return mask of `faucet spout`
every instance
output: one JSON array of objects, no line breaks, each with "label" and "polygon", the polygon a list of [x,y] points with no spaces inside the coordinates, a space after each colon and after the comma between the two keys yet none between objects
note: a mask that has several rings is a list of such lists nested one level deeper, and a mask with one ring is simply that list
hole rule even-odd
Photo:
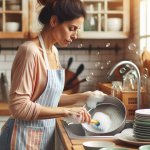
[{"label": "faucet spout", "polygon": [[133,67],[135,70],[137,74],[137,109],[140,109],[141,103],[141,79],[140,72],[138,68],[133,62],[129,61],[121,61],[119,62],[112,68],[108,74],[108,78],[109,77],[113,74],[117,67],[118,67],[124,64],[127,64]]}]

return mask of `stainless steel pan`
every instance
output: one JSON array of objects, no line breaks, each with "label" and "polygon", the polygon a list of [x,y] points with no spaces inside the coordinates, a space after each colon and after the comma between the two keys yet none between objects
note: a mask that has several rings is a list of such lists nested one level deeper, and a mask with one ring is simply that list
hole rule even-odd
[{"label": "stainless steel pan", "polygon": [[[126,110],[125,106],[118,98],[106,95],[103,102],[97,104],[97,107],[93,109],[90,109],[89,112],[93,118],[93,115],[98,112],[101,113],[100,116],[100,126],[102,125],[103,125],[102,130],[100,127],[97,128],[90,124],[84,123],[82,125],[83,129],[84,128],[86,135],[95,135],[93,136],[98,135],[96,136],[103,135],[109,135],[118,133],[123,129],[125,125],[126,115]],[[106,121],[105,121],[107,116],[108,119],[109,117],[109,121]],[[102,114],[104,114],[105,115],[101,115]],[[106,126],[107,128],[104,127]],[[105,123],[107,122],[107,124]]]}]

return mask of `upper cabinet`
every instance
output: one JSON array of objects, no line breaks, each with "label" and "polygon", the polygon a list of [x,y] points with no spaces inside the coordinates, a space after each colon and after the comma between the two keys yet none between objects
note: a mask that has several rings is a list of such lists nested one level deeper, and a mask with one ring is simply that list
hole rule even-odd
[{"label": "upper cabinet", "polygon": [[4,38],[2,39],[9,38],[27,38],[28,36],[28,0],[0,0],[0,38]]},{"label": "upper cabinet", "polygon": [[[79,38],[82,39],[123,39],[128,38],[130,21],[129,23],[129,11],[130,13],[129,5],[130,1],[128,0],[82,0],[85,6],[85,7],[87,14],[84,24],[79,32]],[[40,30],[41,30],[41,26],[38,21],[38,15],[42,7],[37,4],[37,0],[0,0],[0,38],[24,38],[35,37]]]},{"label": "upper cabinet", "polygon": [[129,0],[82,0],[85,6],[85,7],[87,14],[84,24],[82,27],[81,31],[79,33],[79,38],[88,39],[121,39],[128,38],[129,30],[129,23],[130,25],[129,18],[129,11],[130,13],[129,4]]}]

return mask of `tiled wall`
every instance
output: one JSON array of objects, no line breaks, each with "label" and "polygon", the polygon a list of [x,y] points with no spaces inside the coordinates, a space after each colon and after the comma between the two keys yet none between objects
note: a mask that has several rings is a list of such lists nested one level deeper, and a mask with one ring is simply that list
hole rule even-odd
[{"label": "tiled wall", "polygon": [[[114,47],[117,43],[120,49],[117,53],[114,48],[114,50],[105,50],[101,49],[99,52],[101,53],[98,56],[98,50],[94,50],[94,49],[90,51],[88,49],[86,50],[60,50],[60,60],[63,67],[66,67],[69,57],[73,57],[73,62],[70,68],[71,71],[75,72],[78,66],[82,63],[85,67],[84,71],[80,74],[79,79],[82,79],[87,77],[91,72],[95,75],[93,80],[90,82],[85,82],[81,84],[80,89],[81,92],[89,90],[95,90],[96,88],[96,84],[99,82],[108,82],[106,75],[107,73],[110,69],[116,62],[124,59],[124,53],[125,53],[124,49],[125,45],[124,44],[124,40],[76,40],[78,41],[74,41],[72,45],[69,46],[72,47],[77,47],[82,44],[83,47],[88,47],[90,43],[93,47],[106,47],[106,43],[110,43],[110,47]],[[10,72],[12,63],[14,58],[17,51],[13,50],[1,50],[0,57],[0,72],[4,72],[7,76],[10,86]],[[0,43],[1,47],[16,47],[20,45],[20,44],[24,42],[23,40],[0,40]],[[96,62],[100,62],[104,68],[105,69],[96,68],[95,65]],[[111,65],[107,65],[107,61],[111,60]]]}]

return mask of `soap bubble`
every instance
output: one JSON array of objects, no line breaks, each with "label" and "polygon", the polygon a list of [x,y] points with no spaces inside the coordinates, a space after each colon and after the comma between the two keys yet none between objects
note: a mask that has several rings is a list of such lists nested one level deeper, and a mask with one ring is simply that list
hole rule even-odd
[{"label": "soap bubble", "polygon": [[97,55],[99,56],[100,55],[100,51],[97,51]]},{"label": "soap bubble", "polygon": [[128,45],[128,49],[131,51],[137,50],[136,49],[136,44],[135,43],[131,43]]},{"label": "soap bubble", "polygon": [[143,71],[144,76],[147,77],[148,77],[148,68],[144,68]]},{"label": "soap bubble", "polygon": [[108,65],[112,64],[111,63],[111,60],[110,60],[105,63]]},{"label": "soap bubble", "polygon": [[106,47],[110,47],[110,43],[108,43],[107,42]]},{"label": "soap bubble", "polygon": [[104,68],[103,64],[100,68],[102,71]]},{"label": "soap bubble", "polygon": [[94,73],[92,71],[86,78],[87,81],[89,82],[94,80]]},{"label": "soap bubble", "polygon": [[100,62],[96,62],[95,65],[96,68],[100,68],[101,63]]},{"label": "soap bubble", "polygon": [[136,51],[136,55],[140,55],[140,52],[138,51]]},{"label": "soap bubble", "polygon": [[83,46],[83,44],[81,42],[79,45],[78,43],[78,48],[82,48]]}]

